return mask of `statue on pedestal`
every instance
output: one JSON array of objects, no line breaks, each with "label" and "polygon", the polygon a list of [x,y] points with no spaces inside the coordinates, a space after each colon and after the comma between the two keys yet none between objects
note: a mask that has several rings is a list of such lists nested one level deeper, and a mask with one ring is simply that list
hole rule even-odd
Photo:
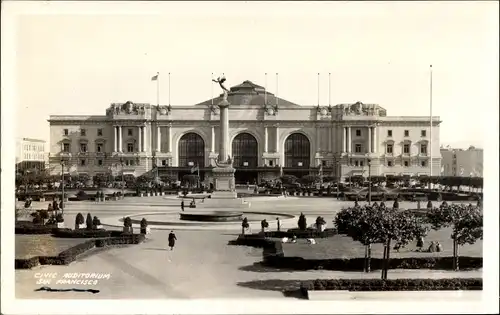
[{"label": "statue on pedestal", "polygon": [[227,103],[227,99],[229,90],[225,87],[224,83],[226,80],[225,76],[221,76],[223,77],[219,77],[216,79],[212,79],[212,81],[218,83],[221,88],[222,88],[223,92],[223,102],[226,101]]}]

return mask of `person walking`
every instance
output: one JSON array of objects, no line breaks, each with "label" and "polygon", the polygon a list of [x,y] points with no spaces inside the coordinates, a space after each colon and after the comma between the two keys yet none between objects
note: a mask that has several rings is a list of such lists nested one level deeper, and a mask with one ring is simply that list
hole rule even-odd
[{"label": "person walking", "polygon": [[277,223],[277,231],[279,232],[281,229],[281,223],[279,217],[276,217]]},{"label": "person walking", "polygon": [[172,230],[169,234],[168,239],[168,245],[170,248],[170,250],[174,250],[173,249],[175,245],[175,241],[177,240],[176,236],[173,232]]},{"label": "person walking", "polygon": [[181,211],[184,211],[184,200],[182,200],[181,203]]}]

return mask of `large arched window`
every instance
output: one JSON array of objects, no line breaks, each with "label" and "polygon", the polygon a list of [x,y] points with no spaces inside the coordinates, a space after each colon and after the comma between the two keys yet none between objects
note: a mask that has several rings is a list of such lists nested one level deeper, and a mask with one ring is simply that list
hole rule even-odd
[{"label": "large arched window", "polygon": [[200,167],[205,167],[205,146],[203,138],[199,135],[195,133],[187,133],[183,135],[179,141],[178,148],[179,164],[178,162],[179,167],[189,167],[197,165]]},{"label": "large arched window", "polygon": [[310,143],[307,137],[300,133],[293,133],[286,138],[285,145],[285,167],[304,168],[309,168],[310,164]]},{"label": "large arched window", "polygon": [[254,136],[248,133],[239,133],[233,140],[232,145],[233,165],[236,167],[246,167],[253,168],[257,167],[258,163],[258,146],[257,141]]}]

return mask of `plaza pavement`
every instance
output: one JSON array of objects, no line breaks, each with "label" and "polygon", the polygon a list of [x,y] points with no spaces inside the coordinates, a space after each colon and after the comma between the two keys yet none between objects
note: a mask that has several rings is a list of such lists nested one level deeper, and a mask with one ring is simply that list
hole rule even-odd
[{"label": "plaza pavement", "polygon": [[[228,246],[227,242],[237,237],[238,231],[199,231],[175,230],[178,240],[173,251],[167,250],[168,231],[153,229],[146,242],[136,245],[98,250],[93,255],[86,255],[68,266],[40,266],[30,270],[16,270],[16,298],[109,299],[209,298],[275,298],[282,297],[281,292],[258,290],[245,287],[244,283],[258,280],[283,279],[308,280],[322,278],[380,278],[380,270],[371,273],[330,271],[280,271],[273,270],[249,271],[251,266],[262,260],[262,249],[243,246]],[[124,200],[100,203],[90,202],[71,202],[66,205],[65,218],[68,226],[72,226],[77,212],[96,214],[102,220],[106,218],[145,212],[172,210],[178,209],[178,204],[166,202],[162,197],[136,198],[131,197]],[[252,206],[248,211],[284,212],[297,215],[302,212],[312,219],[319,215],[324,216],[330,227],[335,213],[343,206],[351,206],[354,202],[340,202],[330,198],[305,198],[280,199],[279,202],[261,201],[252,202]],[[98,294],[75,292],[35,292],[34,290],[44,285],[36,284],[35,273],[45,273],[56,272],[59,278],[65,273],[109,273],[111,278],[93,286],[50,284],[51,288],[85,288],[101,290]],[[482,270],[463,272],[416,270],[389,270],[389,278],[415,278],[482,277]],[[402,202],[401,207],[415,206]]]}]

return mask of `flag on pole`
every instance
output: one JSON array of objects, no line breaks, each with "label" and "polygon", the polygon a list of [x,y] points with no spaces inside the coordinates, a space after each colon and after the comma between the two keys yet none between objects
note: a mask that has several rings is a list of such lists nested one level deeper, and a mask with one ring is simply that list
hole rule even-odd
[{"label": "flag on pole", "polygon": [[159,74],[155,75],[150,79],[153,81],[157,81],[159,76]]},{"label": "flag on pole", "polygon": [[191,173],[194,173],[200,170],[199,169],[198,163],[197,165],[192,167],[191,169]]}]

